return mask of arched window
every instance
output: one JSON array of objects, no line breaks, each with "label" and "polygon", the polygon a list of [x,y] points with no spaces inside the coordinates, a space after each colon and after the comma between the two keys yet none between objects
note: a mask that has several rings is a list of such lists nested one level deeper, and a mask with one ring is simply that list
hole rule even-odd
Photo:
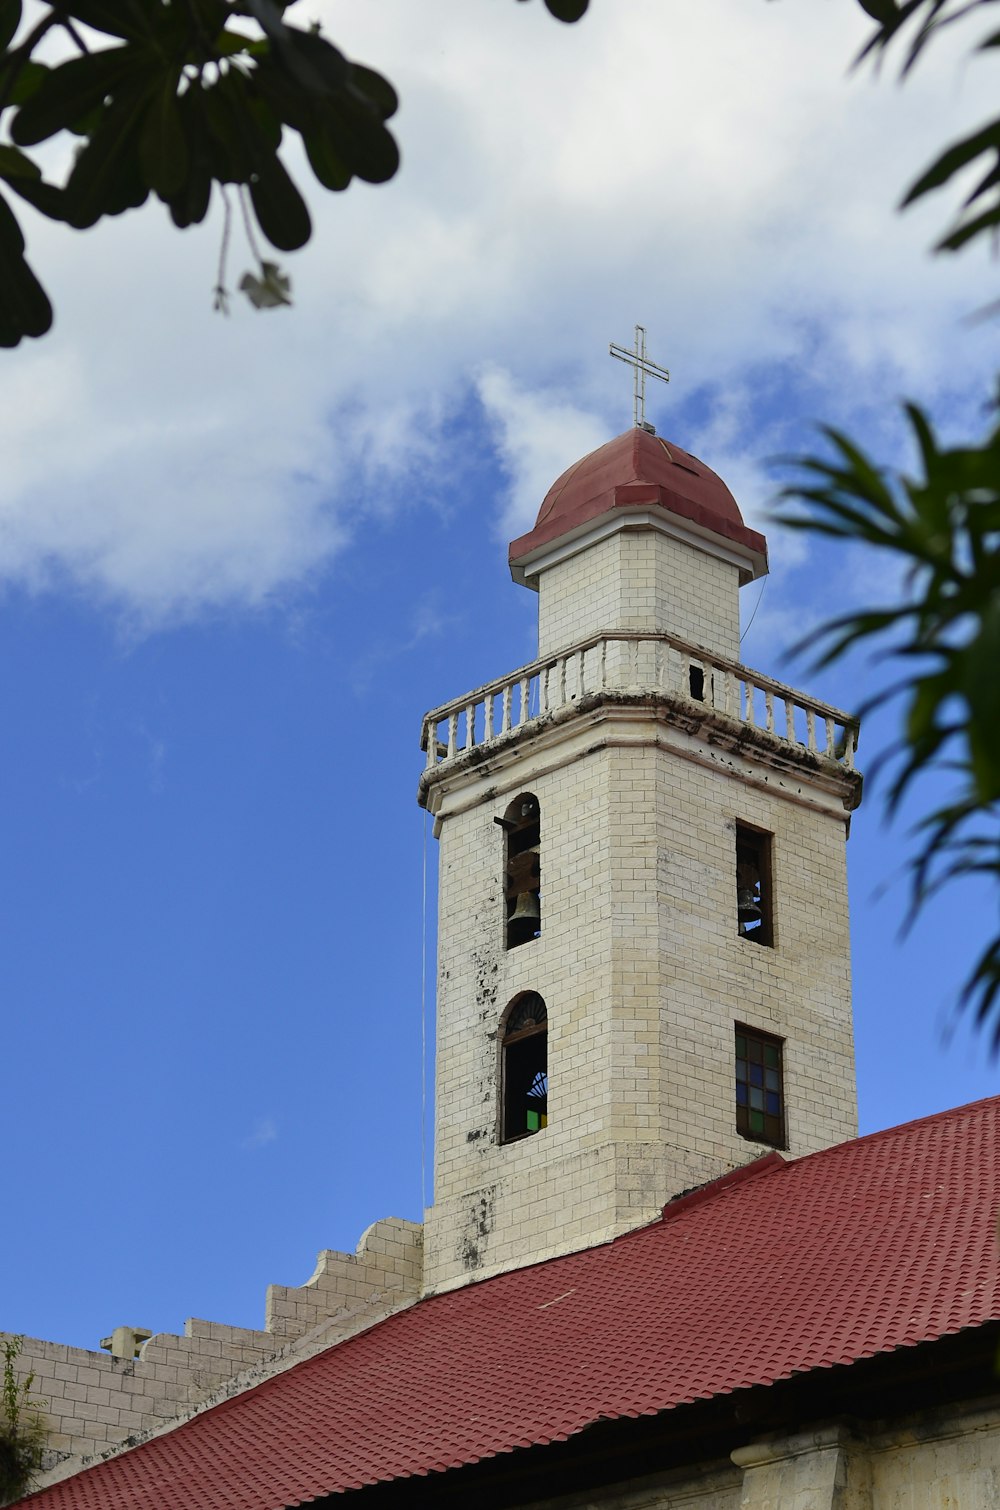
[{"label": "arched window", "polygon": [[506,1143],[537,1133],[547,1125],[547,1014],[544,1001],[536,992],[526,992],[515,998],[506,1012],[501,1035],[501,1142]]},{"label": "arched window", "polygon": [[510,803],[503,817],[496,820],[504,830],[505,840],[504,883],[505,907],[505,945],[508,950],[539,937],[541,929],[540,898],[540,808],[537,797],[530,793],[522,793]]}]

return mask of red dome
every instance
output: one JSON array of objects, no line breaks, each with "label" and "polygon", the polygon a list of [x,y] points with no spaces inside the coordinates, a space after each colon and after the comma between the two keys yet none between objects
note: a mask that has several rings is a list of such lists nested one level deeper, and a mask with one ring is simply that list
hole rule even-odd
[{"label": "red dome", "polygon": [[746,560],[745,578],[760,576],[767,570],[765,537],[745,526],[735,499],[722,479],[701,461],[649,431],[636,427],[608,442],[574,464],[558,478],[545,497],[533,530],[510,544],[511,568],[522,567],[543,548],[563,538],[583,533],[583,527],[618,509],[647,512],[651,509],[687,522],[695,535],[720,537],[736,548],[736,553]]}]

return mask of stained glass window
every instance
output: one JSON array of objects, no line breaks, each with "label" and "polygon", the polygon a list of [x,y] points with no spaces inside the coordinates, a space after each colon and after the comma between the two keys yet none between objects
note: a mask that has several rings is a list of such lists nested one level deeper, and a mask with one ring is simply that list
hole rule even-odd
[{"label": "stained glass window", "polygon": [[736,1052],[736,1120],[738,1132],[751,1139],[781,1147],[786,1144],[781,1040],[737,1025],[735,1042]]},{"label": "stained glass window", "polygon": [[529,992],[515,998],[508,1009],[501,1042],[501,1142],[508,1143],[540,1131],[547,1126],[548,1071],[547,1066],[547,1013],[544,1001],[537,993]]}]

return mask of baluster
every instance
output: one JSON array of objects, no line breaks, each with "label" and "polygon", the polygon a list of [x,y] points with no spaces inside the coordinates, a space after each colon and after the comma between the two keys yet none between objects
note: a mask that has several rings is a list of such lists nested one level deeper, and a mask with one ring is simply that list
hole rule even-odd
[{"label": "baluster", "polygon": [[679,658],[680,681],[679,692],[683,697],[690,698],[690,656],[684,651],[679,651]]},{"label": "baluster", "polygon": [[795,711],[794,704],[791,698],[785,697],[786,724],[786,737],[789,742],[794,744],[796,741],[795,724],[794,715]]},{"label": "baluster", "polygon": [[653,642],[653,675],[654,685],[657,691],[663,691],[664,663],[663,644],[660,639]]},{"label": "baluster", "polygon": [[429,720],[424,723],[424,738],[426,742],[426,766],[430,768],[437,763],[437,726]]},{"label": "baluster", "polygon": [[830,758],[835,758],[836,746],[835,727],[833,718],[828,716],[825,720],[826,741],[825,754]]},{"label": "baluster", "polygon": [[528,712],[529,688],[529,678],[525,677],[520,679],[520,702],[518,726],[522,725],[527,722]]},{"label": "baluster", "polygon": [[475,732],[475,704],[470,704],[465,708],[466,728],[466,736],[465,749],[471,749],[476,743]]},{"label": "baluster", "polygon": [[773,695],[770,690],[765,690],[765,709],[766,717],[765,722],[767,732],[774,734],[774,718]]},{"label": "baluster", "polygon": [[506,734],[511,729],[511,707],[513,684],[509,683],[503,687],[502,702],[501,734]]},{"label": "baluster", "polygon": [[561,656],[558,663],[559,667],[558,682],[559,706],[563,706],[567,702],[566,689],[567,657]]},{"label": "baluster", "polygon": [[743,720],[751,726],[755,728],[754,686],[749,679],[743,678],[744,707]]},{"label": "baluster", "polygon": [[577,690],[577,698],[582,699],[585,694],[585,669],[586,653],[585,649],[579,650]]},{"label": "baluster", "polygon": [[602,638],[600,645],[600,690],[605,690],[607,683],[607,638]]},{"label": "baluster", "polygon": [[853,770],[858,728],[853,725],[846,725],[844,729],[845,747],[844,763],[847,769]]},{"label": "baluster", "polygon": [[734,684],[734,678],[732,673],[728,670],[724,672],[724,713],[728,716],[732,716],[732,700]]},{"label": "baluster", "polygon": [[630,643],[630,663],[631,685],[637,688],[640,684],[640,643],[638,639],[633,639]]},{"label": "baluster", "polygon": [[814,710],[810,708],[806,712],[807,734],[807,747],[809,751],[815,753],[817,748],[816,743],[815,715]]},{"label": "baluster", "polygon": [[447,755],[449,759],[457,753],[458,723],[458,711],[453,711],[448,718],[448,742]]}]

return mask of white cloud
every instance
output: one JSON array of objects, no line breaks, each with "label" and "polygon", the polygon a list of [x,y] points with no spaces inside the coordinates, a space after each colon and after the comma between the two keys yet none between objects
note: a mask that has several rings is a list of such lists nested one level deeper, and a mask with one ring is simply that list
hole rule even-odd
[{"label": "white cloud", "polygon": [[[896,218],[890,207],[943,140],[984,113],[986,72],[941,56],[902,87],[845,71],[866,29],[854,9],[832,4],[794,7],[735,0],[632,0],[628,6],[595,5],[579,27],[559,27],[540,6],[468,0],[329,0],[317,8],[340,45],[392,76],[400,90],[404,170],[391,186],[312,196],[316,237],[290,266],[296,309],[254,316],[242,303],[229,321],[209,313],[221,222],[180,236],[157,205],[81,236],[33,219],[29,246],[56,299],[58,327],[42,344],[0,358],[0,581],[83,592],[144,627],[211,610],[254,609],[302,589],[348,544],[358,518],[411,503],[440,459],[443,422],[477,389],[509,479],[508,527],[521,529],[561,467],[629,422],[628,376],[606,356],[608,340],[627,340],[636,318],[649,326],[652,354],[672,369],[670,392],[656,396],[655,419],[724,475],[752,520],[768,495],[761,459],[787,447],[787,435],[761,433],[753,372],[796,374],[829,419],[879,432],[885,397],[920,392],[961,415],[992,360],[990,330],[960,331],[956,318],[989,298],[985,258],[934,261],[922,253],[946,218],[943,204]],[[677,434],[676,421],[699,390],[713,395],[713,417]],[[247,263],[235,233],[231,283]]]},{"label": "white cloud", "polygon": [[257,1120],[248,1136],[243,1139],[240,1146],[245,1150],[250,1151],[266,1146],[277,1140],[278,1136],[278,1129],[276,1121],[271,1117],[267,1116]]},{"label": "white cloud", "polygon": [[497,367],[485,367],[477,377],[477,390],[493,432],[502,467],[510,480],[506,502],[498,530],[507,540],[531,529],[541,502],[552,483],[567,467],[608,439],[607,428],[596,414],[588,413],[542,389],[531,392],[518,387],[511,374]]}]

